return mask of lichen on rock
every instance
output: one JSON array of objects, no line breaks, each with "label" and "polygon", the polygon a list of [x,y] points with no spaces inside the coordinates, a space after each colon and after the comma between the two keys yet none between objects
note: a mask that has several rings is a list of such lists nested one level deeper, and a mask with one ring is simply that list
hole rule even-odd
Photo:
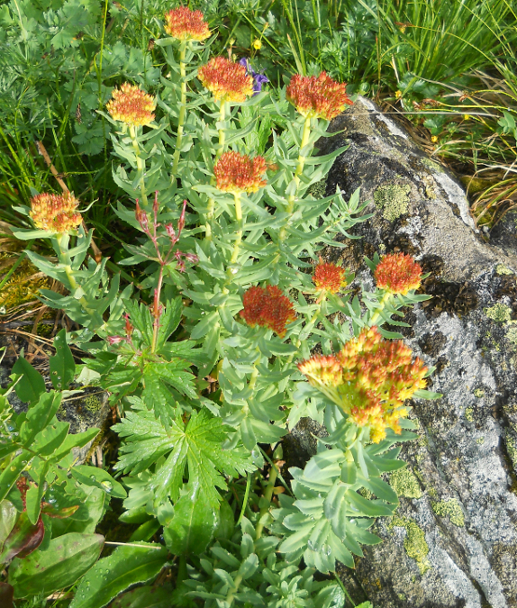
[{"label": "lichen on rock", "polygon": [[498,323],[502,324],[507,322],[511,320],[511,308],[501,303],[496,303],[495,305],[489,308],[485,308],[484,311],[487,317]]},{"label": "lichen on rock", "polygon": [[402,496],[407,498],[418,499],[422,497],[422,490],[416,477],[410,469],[406,467],[393,472],[390,477],[390,483],[397,495]]},{"label": "lichen on rock", "polygon": [[455,498],[431,504],[433,510],[439,517],[448,517],[451,522],[458,527],[464,527],[465,524],[464,515],[459,502]]},{"label": "lichen on rock", "polygon": [[389,221],[393,221],[402,215],[408,213],[409,195],[411,191],[411,186],[407,184],[402,185],[395,183],[391,183],[378,187],[374,193],[374,201],[377,207],[381,208],[383,217]]}]

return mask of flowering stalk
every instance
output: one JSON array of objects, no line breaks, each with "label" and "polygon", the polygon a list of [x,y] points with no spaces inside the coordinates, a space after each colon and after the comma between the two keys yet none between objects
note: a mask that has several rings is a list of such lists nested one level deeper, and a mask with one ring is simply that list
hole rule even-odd
[{"label": "flowering stalk", "polygon": [[[219,122],[221,126],[218,131],[219,137],[218,147],[216,152],[215,163],[219,160],[224,151],[225,141],[226,135],[225,131],[226,105],[224,101],[221,101],[219,116]],[[212,229],[211,224],[214,218],[215,199],[211,196],[208,203],[205,227],[205,240],[210,241],[212,237]],[[211,185],[215,185],[215,175],[211,181]]]},{"label": "flowering stalk", "polygon": [[186,67],[185,59],[187,44],[187,40],[182,40],[180,44],[180,57],[179,61],[180,69],[181,91],[180,108],[177,131],[176,148],[173,159],[173,165],[171,177],[171,182],[175,182],[180,155],[183,136],[185,118],[187,101]]},{"label": "flowering stalk", "polygon": [[369,321],[370,325],[371,326],[375,325],[379,318],[386,305],[392,298],[393,294],[388,291],[386,291],[383,295],[379,303],[379,305],[375,310],[372,316]]},{"label": "flowering stalk", "polygon": [[134,125],[129,125],[129,133],[132,143],[133,149],[135,154],[137,165],[137,178],[140,184],[140,188],[143,206],[146,207],[148,206],[148,201],[145,184],[145,161],[141,158],[137,135],[136,128]]},{"label": "flowering stalk", "polygon": [[[73,270],[71,266],[71,262],[68,253],[68,248],[70,237],[69,233],[57,234],[54,240],[57,244],[58,261],[62,265],[69,283],[68,287],[72,295],[80,287],[75,278]],[[88,303],[84,295],[77,299],[84,308],[85,312],[94,313],[88,307]]]}]

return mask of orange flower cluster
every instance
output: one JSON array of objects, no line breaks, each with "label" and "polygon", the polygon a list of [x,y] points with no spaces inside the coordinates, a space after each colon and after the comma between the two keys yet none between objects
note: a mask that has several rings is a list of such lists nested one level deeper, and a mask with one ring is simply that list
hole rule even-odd
[{"label": "orange flower cluster", "polygon": [[323,71],[319,76],[305,77],[297,74],[292,77],[286,91],[286,98],[295,106],[299,113],[306,117],[316,117],[330,120],[340,114],[344,109],[345,104],[353,105],[353,103],[348,97],[346,93],[346,83],[341,84],[335,81]]},{"label": "orange flower cluster", "polygon": [[155,116],[153,112],[155,108],[155,102],[153,98],[138,87],[125,82],[119,89],[115,89],[112,93],[112,98],[106,106],[109,113],[113,119],[120,121],[130,126],[141,126],[150,124],[154,120]]},{"label": "orange flower cluster", "polygon": [[267,168],[266,161],[262,156],[252,158],[234,151],[230,151],[223,154],[215,165],[214,170],[217,188],[222,191],[231,192],[255,192],[266,185],[267,182],[260,177],[265,173]]},{"label": "orange flower cluster", "polygon": [[179,7],[179,8],[172,10],[165,14],[166,24],[164,27],[166,32],[172,37],[181,40],[187,40],[202,41],[209,37],[210,33],[208,25],[204,20],[204,15],[200,10],[193,11],[184,6]]},{"label": "orange flower cluster", "polygon": [[244,293],[243,300],[244,309],[240,311],[240,315],[249,326],[254,327],[257,325],[268,328],[274,331],[282,338],[286,332],[286,323],[296,320],[296,314],[293,305],[287,297],[283,295],[280,289],[276,286],[268,285],[265,289],[257,286],[250,289]]},{"label": "orange flower cluster", "polygon": [[370,440],[376,444],[386,436],[386,428],[390,428],[397,434],[401,432],[399,419],[408,415],[407,409],[402,407],[404,402],[418,390],[426,387],[425,376],[427,369],[421,360],[417,358],[412,363],[412,351],[401,341],[385,341],[375,327],[364,329],[358,337],[348,342],[337,355],[316,355],[309,359],[298,364],[299,370],[307,377],[310,384],[324,390],[330,388],[340,406],[358,426],[370,426]]},{"label": "orange flower cluster", "polygon": [[30,216],[38,229],[46,230],[50,232],[60,234],[67,233],[75,229],[82,223],[82,215],[76,211],[79,201],[70,193],[66,193],[62,195],[58,195],[43,193],[35,196],[31,199],[31,207]]},{"label": "orange flower cluster", "polygon": [[325,263],[320,257],[320,263],[316,266],[314,274],[312,279],[315,284],[318,291],[326,291],[334,294],[339,292],[341,288],[346,287],[345,269],[332,263]]},{"label": "orange flower cluster", "polygon": [[209,63],[199,68],[198,73],[198,78],[207,89],[212,92],[216,101],[244,102],[247,98],[253,94],[253,77],[247,74],[246,68],[242,65],[233,62],[223,57],[217,57],[210,60]]},{"label": "orange flower cluster", "polygon": [[410,290],[419,288],[421,283],[422,269],[420,265],[409,255],[401,253],[384,255],[380,262],[375,269],[374,277],[378,288],[387,290],[389,293],[406,295]]}]

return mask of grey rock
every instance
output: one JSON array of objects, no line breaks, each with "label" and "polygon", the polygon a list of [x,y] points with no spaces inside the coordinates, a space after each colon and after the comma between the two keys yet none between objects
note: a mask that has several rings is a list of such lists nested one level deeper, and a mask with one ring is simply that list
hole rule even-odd
[{"label": "grey rock", "polygon": [[337,185],[348,198],[360,185],[362,201],[372,201],[366,210],[375,214],[370,220],[355,227],[354,233],[362,239],[348,241],[345,250],[329,250],[327,256],[358,272],[356,282],[372,289],[373,280],[363,261],[364,256],[402,251],[413,255],[430,275],[424,282],[422,291],[434,297],[407,312],[405,319],[412,327],[401,330],[409,346],[430,366],[438,366],[428,388],[443,395],[438,401],[412,401],[414,418],[419,422],[419,440],[405,444],[401,456],[407,461],[406,473],[391,480],[403,497],[395,517],[378,519],[375,532],[384,540],[380,545],[364,548],[365,557],[357,560],[355,572],[342,575],[360,602],[364,593],[379,608],[517,607],[517,249],[509,247],[501,248],[485,242],[476,229],[463,188],[446,169],[425,155],[403,128],[381,113],[371,101],[361,99],[331,124],[332,130],[343,132],[321,143],[323,153],[348,143],[348,149],[337,158],[327,180],[327,195],[335,191]]},{"label": "grey rock", "polygon": [[[79,393],[64,398],[56,415],[59,420],[70,423],[69,433],[74,434],[94,428],[103,429],[110,411],[107,393],[95,387],[83,390]],[[0,364],[0,386],[5,387],[9,386],[11,370],[16,359],[11,356],[5,358]],[[77,464],[83,464],[96,438],[81,448],[74,448],[72,452]],[[7,397],[16,414],[27,411],[28,405],[20,400],[14,391]],[[12,353],[19,345],[15,344],[4,336],[0,335],[0,347],[9,345]],[[43,370],[42,373],[46,383],[47,390],[53,388],[49,378]],[[74,387],[75,391],[80,389],[79,385]]]},{"label": "grey rock", "polygon": [[504,215],[500,222],[499,221],[490,234],[490,242],[504,250],[507,253],[517,255],[517,210],[511,210]]}]

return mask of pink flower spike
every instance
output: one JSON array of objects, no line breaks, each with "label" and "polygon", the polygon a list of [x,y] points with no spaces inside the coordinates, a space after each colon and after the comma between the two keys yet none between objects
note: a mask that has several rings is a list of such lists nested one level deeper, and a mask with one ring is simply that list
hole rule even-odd
[{"label": "pink flower spike", "polygon": [[149,234],[149,228],[147,214],[143,211],[139,205],[138,200],[136,202],[135,216],[141,227],[143,231],[147,234]]},{"label": "pink flower spike", "polygon": [[199,259],[197,255],[192,253],[188,253],[184,254],[186,259],[190,262],[192,263],[196,263],[199,262]]},{"label": "pink flower spike", "polygon": [[186,208],[188,201],[184,199],[183,203],[183,207],[182,212],[180,218],[178,222],[178,240],[179,240],[181,233],[181,232],[185,225],[185,218]]},{"label": "pink flower spike", "polygon": [[153,215],[154,213],[155,222],[158,215],[159,210],[158,197],[158,191],[155,191],[155,196],[153,206]]},{"label": "pink flower spike", "polygon": [[106,339],[107,343],[111,345],[119,344],[119,343],[127,341],[127,339],[121,336],[108,336]]},{"label": "pink flower spike", "polygon": [[172,245],[174,245],[179,239],[176,235],[174,228],[172,224],[166,224],[165,227],[167,233],[171,240]]}]

